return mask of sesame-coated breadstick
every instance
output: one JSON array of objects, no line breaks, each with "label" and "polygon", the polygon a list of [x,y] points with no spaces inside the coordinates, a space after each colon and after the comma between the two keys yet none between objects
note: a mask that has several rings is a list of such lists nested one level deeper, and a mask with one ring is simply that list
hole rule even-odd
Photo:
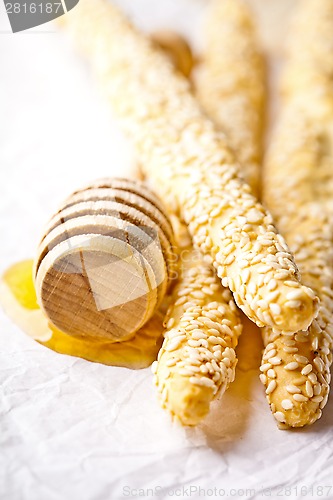
[{"label": "sesame-coated breadstick", "polygon": [[165,320],[166,328],[164,341],[157,360],[153,363],[152,368],[162,406],[170,411],[173,416],[184,425],[197,425],[209,411],[211,401],[218,395],[222,395],[234,378],[237,361],[235,351],[242,328],[240,316],[229,290],[222,288],[211,267],[203,261],[201,254],[193,248],[185,226],[175,221],[176,235],[180,249],[181,267],[179,281],[172,294],[171,303]]},{"label": "sesame-coated breadstick", "polygon": [[[317,299],[311,289],[300,284],[298,270],[284,240],[276,231],[271,217],[251,193],[250,187],[240,178],[239,168],[223,136],[204,115],[189,89],[189,83],[173,67],[166,57],[153,47],[152,43],[131,26],[111,3],[101,0],[81,0],[74,10],[68,13],[65,21],[80,45],[87,52],[113,110],[136,147],[140,163],[165,202],[177,209],[188,226],[194,244],[214,266],[223,285],[230,288],[239,307],[259,326],[270,326],[279,332],[291,332],[307,328],[317,313]],[[296,301],[290,298],[297,289],[300,298]]]},{"label": "sesame-coated breadstick", "polygon": [[[266,388],[267,399],[276,420],[284,426],[298,427],[313,423],[320,417],[328,398],[333,339],[333,218],[333,155],[329,145],[333,143],[333,4],[331,0],[303,0],[292,30],[289,48],[289,56],[283,83],[284,98],[283,110],[271,142],[264,170],[264,201],[275,217],[280,230],[295,253],[304,283],[311,287],[320,298],[320,307],[318,316],[309,329],[296,334],[276,336],[267,328],[264,333],[265,347],[260,377]],[[294,300],[298,301],[298,292],[295,288]]]},{"label": "sesame-coated breadstick", "polygon": [[197,96],[203,108],[221,130],[225,132],[232,147],[242,167],[243,174],[255,194],[259,194],[259,187],[264,107],[265,80],[263,59],[258,47],[253,19],[245,3],[241,0],[213,0],[210,7],[205,30],[206,45],[196,79],[196,88]]}]

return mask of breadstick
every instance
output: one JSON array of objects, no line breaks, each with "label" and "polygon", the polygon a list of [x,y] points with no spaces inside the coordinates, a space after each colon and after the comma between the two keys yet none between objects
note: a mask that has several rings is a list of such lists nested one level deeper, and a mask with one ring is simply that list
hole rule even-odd
[{"label": "breadstick", "polygon": [[197,96],[203,108],[221,130],[225,132],[232,147],[242,167],[244,176],[255,194],[259,193],[262,138],[263,125],[265,80],[263,59],[258,47],[255,30],[250,12],[242,0],[213,0],[210,8],[205,30],[206,46],[202,61],[195,80]]},{"label": "breadstick", "polygon": [[[295,253],[304,283],[311,287],[319,297],[321,302],[318,316],[307,330],[290,335],[277,336],[267,328],[264,332],[265,348],[260,377],[266,388],[267,398],[275,418],[283,426],[299,427],[315,422],[320,416],[328,398],[333,340],[333,257],[332,241],[333,237],[332,215],[333,183],[332,167],[333,155],[328,145],[333,144],[333,93],[332,80],[333,58],[332,48],[333,40],[333,5],[331,0],[303,0],[292,34],[288,61],[284,81],[284,108],[272,139],[264,169],[264,201],[274,216],[280,230]],[[298,292],[295,288],[294,300],[298,301]]]},{"label": "breadstick", "polygon": [[[140,162],[164,201],[173,209],[177,209],[188,226],[194,244],[214,266],[223,284],[232,291],[236,302],[246,315],[260,326],[268,325],[280,332],[292,332],[307,328],[317,313],[318,300],[312,290],[300,284],[298,270],[284,240],[276,231],[271,217],[250,192],[250,187],[243,182],[238,166],[223,136],[204,115],[189,89],[189,83],[175,70],[165,55],[154,49],[150,41],[138,33],[120,13],[108,2],[101,0],[81,0],[75,9],[66,15],[66,22],[78,42],[87,52],[108,99],[124,130],[135,144]],[[289,294],[299,291],[299,301],[289,300]]]},{"label": "breadstick", "polygon": [[182,73],[185,77],[189,77],[193,67],[194,61],[191,49],[186,40],[179,34],[170,30],[160,30],[150,34],[150,38],[170,59],[176,69]]},{"label": "breadstick", "polygon": [[157,386],[162,407],[168,409],[174,418],[184,425],[197,425],[209,411],[211,401],[218,395],[221,396],[234,379],[237,361],[235,351],[242,328],[240,316],[229,290],[222,288],[210,266],[204,262],[199,252],[193,248],[185,226],[175,222],[176,234],[180,249],[181,265],[181,275],[172,295],[171,304],[165,319],[166,328],[164,341],[157,360],[153,364],[154,381]]}]

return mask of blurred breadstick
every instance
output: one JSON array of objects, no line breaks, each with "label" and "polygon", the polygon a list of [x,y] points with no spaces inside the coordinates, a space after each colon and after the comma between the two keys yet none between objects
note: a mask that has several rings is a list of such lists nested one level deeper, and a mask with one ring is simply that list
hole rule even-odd
[{"label": "blurred breadstick", "polygon": [[[333,155],[331,146],[333,142],[333,90],[332,81],[333,59],[333,5],[331,0],[303,0],[293,25],[289,47],[289,57],[283,82],[284,99],[283,110],[271,142],[264,169],[264,201],[277,220],[278,227],[295,253],[304,283],[311,287],[319,297],[321,302],[318,316],[309,329],[295,334],[277,336],[268,329],[263,333],[266,344],[260,377],[266,388],[267,398],[276,420],[286,426],[298,427],[315,422],[320,416],[328,398],[333,339],[333,228],[332,224],[333,174]],[[292,300],[298,301],[298,292],[295,288]]]},{"label": "blurred breadstick", "polygon": [[263,59],[258,46],[255,29],[251,15],[246,4],[241,0],[213,0],[211,4],[205,30],[206,46],[203,54],[202,63],[197,71],[195,80],[197,96],[203,108],[221,130],[225,132],[234,151],[242,167],[244,176],[255,194],[259,194],[260,176],[260,167],[262,152],[262,142],[265,82]]},{"label": "blurred breadstick", "polygon": [[[77,6],[65,16],[68,27],[78,43],[88,54],[110,104],[126,132],[135,144],[140,162],[162,198],[173,210],[177,209],[188,226],[194,244],[215,267],[223,285],[230,288],[239,307],[259,326],[269,325],[276,331],[292,332],[308,327],[317,312],[317,299],[311,289],[300,284],[297,268],[284,240],[276,231],[271,217],[253,196],[248,185],[242,181],[238,166],[223,136],[203,114],[197,102],[189,90],[189,83],[173,67],[166,57],[154,48],[151,42],[135,30],[113,5],[103,0],[81,0]],[[289,293],[299,291],[299,301],[289,300]]]},{"label": "blurred breadstick", "polygon": [[168,409],[174,417],[184,425],[197,425],[208,412],[211,402],[218,394],[222,395],[234,378],[237,361],[235,351],[242,328],[240,316],[229,290],[222,287],[210,266],[204,263],[201,254],[193,248],[185,226],[176,221],[174,226],[178,228],[176,235],[180,248],[180,272],[179,281],[173,292],[171,303],[165,322],[166,327],[165,338],[158,356],[158,360],[153,363],[152,368],[162,406]]},{"label": "blurred breadstick", "polygon": [[185,77],[189,77],[194,64],[194,60],[191,49],[186,40],[179,34],[170,30],[159,30],[150,34],[150,37],[153,42],[168,55],[176,69],[182,73]]}]

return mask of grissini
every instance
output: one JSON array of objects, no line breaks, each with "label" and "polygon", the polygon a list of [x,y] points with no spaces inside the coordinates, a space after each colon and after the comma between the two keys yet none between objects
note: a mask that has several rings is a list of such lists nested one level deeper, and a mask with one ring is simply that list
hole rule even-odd
[{"label": "grissini", "polygon": [[150,38],[156,45],[160,49],[168,56],[177,70],[186,77],[189,77],[193,68],[195,61],[190,47],[186,40],[179,34],[170,30],[161,30],[150,33]]},{"label": "grissini", "polygon": [[[294,252],[304,283],[311,287],[320,298],[319,314],[309,328],[294,334],[277,336],[268,327],[264,331],[265,348],[260,377],[265,386],[267,398],[275,418],[284,427],[298,427],[313,423],[319,418],[327,401],[329,389],[333,326],[333,258],[332,239],[333,235],[332,214],[333,177],[332,172],[333,158],[331,146],[333,142],[333,89],[332,85],[333,63],[333,3],[329,0],[303,0],[295,18],[288,47],[288,57],[283,79],[283,93],[282,112],[272,137],[264,168],[263,194],[265,203],[272,213],[281,232]],[[298,300],[298,291],[296,287],[292,300]]]},{"label": "grissini", "polygon": [[179,280],[172,294],[170,305],[165,320],[164,340],[157,359],[152,366],[154,377],[162,407],[168,409],[173,417],[184,425],[197,425],[208,413],[212,399],[222,395],[234,379],[237,361],[235,350],[242,327],[240,315],[229,290],[222,287],[211,267],[203,261],[201,254],[193,248],[185,226],[174,217],[174,225],[181,258]]},{"label": "grissini", "polygon": [[202,62],[196,72],[195,83],[196,94],[203,108],[208,115],[221,130],[226,133],[229,142],[241,165],[244,177],[251,187],[253,192],[258,196],[260,188],[260,166],[262,158],[262,139],[264,115],[265,77],[264,61],[259,47],[252,15],[244,1],[240,0],[213,0],[210,5],[205,28],[205,47],[202,58]]},{"label": "grissini", "polygon": [[[259,326],[269,326],[278,332],[292,332],[307,328],[317,313],[318,300],[312,290],[302,285],[295,262],[282,236],[277,233],[270,215],[251,193],[250,187],[242,181],[239,167],[227,144],[225,136],[215,130],[213,124],[206,118],[189,89],[189,83],[173,67],[166,57],[154,48],[151,42],[137,31],[113,5],[103,0],[93,2],[82,0],[66,17],[65,22],[80,46],[88,55],[112,108],[123,128],[135,144],[140,163],[165,202],[179,213],[188,226],[194,244],[214,266],[223,285],[230,288],[239,307]],[[300,300],[294,301],[289,298],[297,288]]]}]

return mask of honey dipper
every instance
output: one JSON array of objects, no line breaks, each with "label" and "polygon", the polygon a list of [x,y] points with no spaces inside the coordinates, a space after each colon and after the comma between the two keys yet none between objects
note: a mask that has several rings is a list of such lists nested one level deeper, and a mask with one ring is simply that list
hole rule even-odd
[{"label": "honey dipper", "polygon": [[116,342],[130,339],[152,316],[163,298],[173,276],[175,263],[173,251],[173,232],[171,224],[160,201],[144,184],[126,179],[111,178],[98,181],[72,194],[63,204],[48,224],[39,246],[34,266],[35,287],[39,304],[51,322],[58,328],[70,335],[78,337],[91,337]]}]

